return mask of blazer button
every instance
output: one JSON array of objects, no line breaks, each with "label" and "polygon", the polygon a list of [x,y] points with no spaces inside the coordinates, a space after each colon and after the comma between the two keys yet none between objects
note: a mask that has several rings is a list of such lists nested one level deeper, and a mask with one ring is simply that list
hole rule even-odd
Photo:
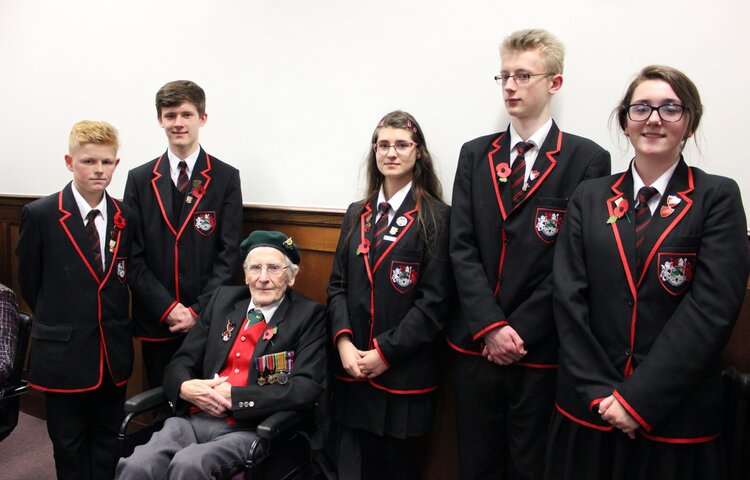
[{"label": "blazer button", "polygon": [[625,355],[626,357],[630,357],[632,355],[632,351],[630,349],[626,349],[625,351]]},{"label": "blazer button", "polygon": [[248,407],[254,407],[254,401],[248,401],[250,402],[246,402]]}]

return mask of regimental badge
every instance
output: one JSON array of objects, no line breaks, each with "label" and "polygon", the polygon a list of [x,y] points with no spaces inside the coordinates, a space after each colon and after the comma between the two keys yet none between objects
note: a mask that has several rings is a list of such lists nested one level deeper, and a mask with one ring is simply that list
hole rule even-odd
[{"label": "regimental badge", "polygon": [[257,384],[261,386],[271,384],[286,385],[293,370],[294,366],[294,351],[285,351],[264,355],[255,359],[255,366],[258,372]]},{"label": "regimental badge", "polygon": [[228,318],[227,323],[225,329],[222,333],[222,339],[224,342],[228,342],[231,337],[231,334],[235,327],[234,323],[229,319]]},{"label": "regimental badge", "polygon": [[209,236],[214,232],[216,225],[216,217],[214,211],[205,211],[201,212],[196,212],[194,215],[194,226],[196,230],[200,233],[205,236]]},{"label": "regimental badge", "polygon": [[535,230],[538,236],[544,243],[551,244],[555,242],[562,225],[565,210],[540,208],[537,208],[535,223]]},{"label": "regimental badge", "polygon": [[392,261],[391,264],[390,277],[392,286],[400,293],[407,293],[414,288],[419,278],[419,263],[412,263],[396,261]]},{"label": "regimental badge", "polygon": [[118,258],[115,265],[116,271],[116,275],[120,283],[125,283],[127,275],[126,262],[126,258]]},{"label": "regimental badge", "polygon": [[662,286],[671,294],[676,296],[682,294],[687,291],[692,282],[694,275],[696,253],[676,253],[660,252],[658,256],[659,268],[659,280]]}]

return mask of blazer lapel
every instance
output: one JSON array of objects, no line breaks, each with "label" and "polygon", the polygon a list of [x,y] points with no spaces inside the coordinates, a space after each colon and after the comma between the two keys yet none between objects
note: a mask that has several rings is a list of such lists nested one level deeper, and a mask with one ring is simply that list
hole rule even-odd
[{"label": "blazer lapel", "polygon": [[557,163],[556,155],[560,152],[562,144],[562,133],[553,121],[552,125],[549,132],[534,161],[530,174],[526,183],[527,191],[523,192],[520,199],[513,208],[514,210],[522,205],[528,197],[532,196],[537,189],[541,186],[555,167]]},{"label": "blazer lapel", "polygon": [[72,192],[72,181],[59,193],[58,202],[58,209],[61,215],[59,222],[66,236],[76,251],[80,259],[93,277],[97,284],[101,281],[93,267],[94,257],[92,250],[89,246],[88,238],[84,230],[81,214]]},{"label": "blazer lapel", "polygon": [[[419,208],[419,204],[413,198],[411,189],[407,194],[403,202],[398,210],[395,214],[389,226],[388,235],[397,237],[396,239],[390,242],[385,241],[387,246],[372,269],[376,271],[384,261],[391,251],[401,240],[408,230],[412,228],[415,220],[414,216],[417,212]],[[403,222],[403,226],[398,224]]]},{"label": "blazer lapel", "polygon": [[[206,193],[211,182],[211,161],[209,156],[201,147],[193,170],[186,194],[186,201],[183,203],[179,223],[179,230],[176,235],[179,238],[187,226],[192,223],[194,214]],[[192,199],[188,204],[188,198]]]},{"label": "blazer lapel", "polygon": [[[225,320],[218,337],[212,340],[220,343],[218,348],[212,371],[217,373],[221,371],[237,337],[243,330],[250,299],[245,299],[236,303],[232,311]],[[228,339],[224,341],[223,334],[231,325],[233,328]]]},{"label": "blazer lapel", "polygon": [[[268,349],[269,343],[273,348],[274,337],[279,334],[283,335],[284,322],[286,319],[290,301],[290,291],[288,288],[284,299],[277,309],[273,316],[264,329],[264,332],[258,340],[252,356],[253,364],[257,358],[271,352],[267,350],[276,351],[274,348]],[[258,372],[251,364],[250,375],[248,379],[248,385],[256,384]],[[266,332],[273,332],[273,328],[277,330],[276,334],[272,334],[266,335]]]},{"label": "blazer lapel", "polygon": [[643,247],[643,251],[649,252],[644,261],[644,266],[638,282],[639,287],[643,281],[650,265],[664,240],[684,217],[692,206],[693,201],[689,196],[694,189],[692,172],[682,158],[681,158],[656,209],[652,215],[652,219],[646,229]]},{"label": "blazer lapel", "polygon": [[170,212],[172,211],[173,185],[171,178],[168,154],[165,152],[157,161],[152,172],[153,176],[151,182],[158,205],[165,223],[174,234],[178,235],[173,225]]},{"label": "blazer lapel", "polygon": [[[636,292],[636,263],[634,214],[632,208],[633,179],[628,168],[615,182],[611,187],[613,195],[607,199],[607,211],[610,218],[617,218],[608,225],[612,231],[623,269],[627,279],[631,293],[635,298]],[[606,223],[609,219],[602,219]]]},{"label": "blazer lapel", "polygon": [[[492,183],[501,217],[505,220],[512,209],[512,195],[508,176],[510,173],[510,164],[509,160],[510,154],[510,133],[508,131],[503,133],[494,140],[487,156],[488,161],[489,177]],[[506,181],[499,181],[502,177]]]}]

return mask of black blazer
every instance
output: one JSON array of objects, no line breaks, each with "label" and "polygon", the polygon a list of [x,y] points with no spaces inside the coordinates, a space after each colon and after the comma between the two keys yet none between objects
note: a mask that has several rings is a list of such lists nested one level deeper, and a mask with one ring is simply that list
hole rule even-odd
[{"label": "black blazer", "polygon": [[[63,392],[77,392],[96,389],[101,385],[104,372],[108,370],[117,385],[126,383],[132,371],[133,359],[132,329],[128,313],[129,294],[126,282],[130,267],[131,242],[138,222],[136,214],[128,207],[106,195],[108,217],[104,275],[100,276],[92,266],[93,258],[81,215],[69,183],[62,191],[26,205],[21,213],[20,236],[16,252],[21,292],[35,315],[31,336],[31,349],[28,374],[31,385],[40,390]],[[114,219],[118,215],[126,221],[123,229],[115,228]]]},{"label": "black blazer", "polygon": [[[290,288],[269,323],[268,328],[277,328],[276,334],[269,340],[259,339],[253,354],[253,362],[249,373],[248,386],[232,388],[232,415],[237,421],[259,420],[279,410],[303,410],[311,408],[323,392],[326,370],[324,307]],[[178,413],[184,413],[190,405],[179,398],[181,384],[185,381],[197,378],[208,379],[221,372],[236,338],[242,328],[250,301],[250,294],[247,286],[223,286],[216,290],[196,325],[187,335],[183,343],[165,370],[164,387],[166,395]],[[257,384],[258,372],[255,366],[255,359],[263,355],[294,350],[294,367],[287,384]],[[229,320],[236,326],[226,342],[222,337]]]},{"label": "black blazer", "polygon": [[[642,427],[640,431],[649,439],[668,442],[697,442],[715,439],[721,427],[722,391],[720,354],[730,335],[745,294],[750,262],[745,216],[738,187],[733,180],[705,173],[680,161],[645,233],[644,251],[648,252],[641,275],[636,270],[633,180],[630,172],[583,183],[572,196],[568,215],[558,246],[554,267],[555,313],[561,344],[561,355],[557,396],[558,408],[574,421],[603,430],[613,428],[593,412],[600,401],[613,393]],[[629,201],[628,215],[608,224],[617,202]]]},{"label": "black blazer", "polygon": [[551,274],[555,242],[566,213],[568,199],[575,188],[584,179],[610,174],[610,154],[590,140],[562,132],[554,122],[541,147],[532,169],[533,177],[520,203],[512,206],[510,182],[500,183],[495,169],[500,163],[510,163],[510,131],[478,138],[462,145],[454,184],[453,197],[450,252],[462,310],[460,316],[450,323],[448,329],[448,342],[456,350],[465,354],[480,355],[480,340],[486,332],[509,323],[524,340],[528,354],[517,364],[532,367],[551,367],[557,363],[557,341],[552,314],[552,293]]},{"label": "black blazer", "polygon": [[[344,382],[367,381],[374,387],[394,393],[405,394],[425,393],[437,389],[437,366],[433,341],[440,332],[448,316],[453,292],[453,282],[448,255],[448,237],[449,207],[441,202],[422,200],[416,202],[410,191],[390,224],[395,241],[389,243],[378,262],[373,265],[371,252],[357,254],[358,249],[372,241],[377,208],[375,197],[365,204],[355,203],[349,206],[344,218],[328,288],[328,312],[334,344],[340,335],[349,333],[355,346],[361,350],[376,349],[390,368],[383,374],[371,380],[355,380],[345,372],[337,354],[335,367],[337,379]],[[420,237],[417,213],[420,208],[434,239],[434,246],[428,247]]]},{"label": "black blazer", "polygon": [[191,308],[197,316],[206,305],[217,286],[231,284],[239,263],[239,248],[242,232],[242,203],[239,170],[207,154],[201,149],[191,176],[190,190],[197,181],[205,191],[202,195],[189,195],[193,201],[183,203],[179,221],[174,225],[171,219],[173,190],[167,153],[130,171],[125,188],[124,201],[138,211],[141,217],[141,229],[134,245],[132,274],[129,282],[133,292],[133,317],[136,337],[143,339],[167,339],[180,335],[170,333],[164,320],[177,302]]}]

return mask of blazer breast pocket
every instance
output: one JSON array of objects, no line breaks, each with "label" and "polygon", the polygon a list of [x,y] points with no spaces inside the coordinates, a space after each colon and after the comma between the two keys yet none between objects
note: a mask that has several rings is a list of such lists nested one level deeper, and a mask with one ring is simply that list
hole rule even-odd
[{"label": "blazer breast pocket", "polygon": [[698,251],[698,245],[690,246],[681,246],[673,245],[671,241],[669,245],[664,245],[660,248],[657,256],[658,266],[656,271],[658,275],[658,279],[662,287],[670,294],[674,296],[679,296],[688,291],[693,280]]},{"label": "blazer breast pocket", "polygon": [[533,227],[536,234],[539,239],[546,244],[550,245],[555,243],[565,216],[567,205],[567,198],[545,197],[540,197],[537,206],[533,221]]},{"label": "blazer breast pocket", "polygon": [[389,260],[389,269],[388,273],[391,285],[398,293],[405,294],[413,290],[420,278],[421,252],[414,250],[399,249],[394,251]]}]

